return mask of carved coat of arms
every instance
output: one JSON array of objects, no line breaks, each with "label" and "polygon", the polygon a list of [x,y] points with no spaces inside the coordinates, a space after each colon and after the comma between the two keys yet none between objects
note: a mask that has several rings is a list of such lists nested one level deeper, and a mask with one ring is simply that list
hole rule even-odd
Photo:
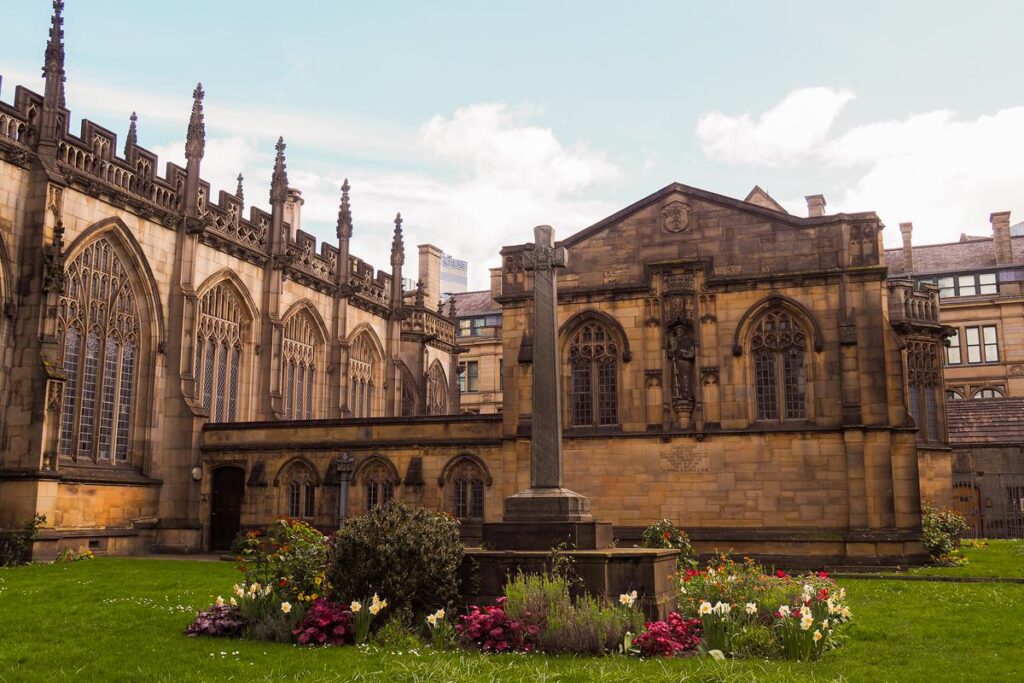
[{"label": "carved coat of arms", "polygon": [[690,217],[691,209],[690,205],[683,201],[675,200],[667,204],[661,209],[660,216],[663,230],[672,233],[679,233],[688,229],[690,225]]}]

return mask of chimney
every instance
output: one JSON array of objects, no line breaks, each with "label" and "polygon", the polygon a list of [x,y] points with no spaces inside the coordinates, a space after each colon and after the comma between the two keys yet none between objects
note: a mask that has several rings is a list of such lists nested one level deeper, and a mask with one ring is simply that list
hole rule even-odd
[{"label": "chimney", "polygon": [[904,268],[904,273],[912,273],[914,269],[913,261],[912,242],[912,233],[913,227],[912,222],[899,223],[900,230],[902,235],[903,248]]},{"label": "chimney", "polygon": [[819,217],[825,215],[825,211],[826,201],[823,195],[819,194],[811,195],[805,197],[807,204],[809,217]]},{"label": "chimney", "polygon": [[496,298],[502,294],[502,267],[489,268],[490,278],[490,294],[492,298]]},{"label": "chimney", "polygon": [[1005,211],[990,214],[990,220],[993,232],[996,265],[1008,265],[1013,262],[1012,247],[1010,231],[1010,218],[1011,212]]},{"label": "chimney", "polygon": [[422,244],[417,246],[419,251],[419,280],[423,282],[425,289],[425,307],[436,311],[440,300],[441,288],[441,268],[443,253],[438,247],[428,244]]},{"label": "chimney", "polygon": [[284,220],[290,224],[290,233],[293,239],[301,228],[301,208],[304,203],[301,190],[289,187],[287,190],[286,200],[284,208]]}]

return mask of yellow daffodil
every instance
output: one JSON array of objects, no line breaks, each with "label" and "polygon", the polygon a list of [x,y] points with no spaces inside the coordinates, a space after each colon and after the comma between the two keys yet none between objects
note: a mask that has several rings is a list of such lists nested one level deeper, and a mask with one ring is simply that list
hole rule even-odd
[{"label": "yellow daffodil", "polygon": [[232,606],[237,606],[238,603],[234,597],[231,597],[229,601],[229,604]]},{"label": "yellow daffodil", "polygon": [[358,601],[353,601],[350,605],[350,610],[354,613],[360,612],[362,608],[362,604]]},{"label": "yellow daffodil", "polygon": [[434,617],[435,616],[437,620],[443,620],[445,617],[446,613],[444,609],[440,609],[435,613]]},{"label": "yellow daffodil", "polygon": [[437,618],[435,614],[431,614],[426,617],[427,624],[431,627],[435,627],[437,623]]},{"label": "yellow daffodil", "polygon": [[807,613],[802,616],[800,625],[802,630],[809,630],[814,622],[813,614]]},{"label": "yellow daffodil", "polygon": [[226,604],[224,600],[221,596],[217,596],[215,603],[214,603],[216,607],[222,607]]}]

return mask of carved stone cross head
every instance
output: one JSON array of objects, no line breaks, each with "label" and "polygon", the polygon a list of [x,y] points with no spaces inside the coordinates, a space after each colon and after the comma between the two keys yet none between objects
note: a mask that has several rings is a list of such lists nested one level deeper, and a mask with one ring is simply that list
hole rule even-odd
[{"label": "carved stone cross head", "polygon": [[555,247],[553,228],[547,224],[534,227],[535,242],[526,259],[526,268],[530,270],[545,271],[555,268],[565,268],[568,264],[568,255],[564,247]]}]

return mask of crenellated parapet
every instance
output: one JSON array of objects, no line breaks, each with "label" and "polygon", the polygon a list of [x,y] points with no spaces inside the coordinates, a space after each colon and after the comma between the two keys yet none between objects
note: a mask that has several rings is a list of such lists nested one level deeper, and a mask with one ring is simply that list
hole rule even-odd
[{"label": "crenellated parapet", "polygon": [[294,241],[290,241],[286,248],[286,255],[289,262],[285,272],[290,278],[320,291],[332,293],[336,288],[334,275],[339,252],[337,248],[325,242],[321,245],[320,253],[316,253],[316,240],[314,236],[299,230]]},{"label": "crenellated parapet", "polygon": [[390,302],[392,283],[392,275],[383,271],[378,271],[371,265],[354,256],[349,256],[350,272],[348,285],[350,296],[350,302],[358,308],[385,315],[390,309]]}]

